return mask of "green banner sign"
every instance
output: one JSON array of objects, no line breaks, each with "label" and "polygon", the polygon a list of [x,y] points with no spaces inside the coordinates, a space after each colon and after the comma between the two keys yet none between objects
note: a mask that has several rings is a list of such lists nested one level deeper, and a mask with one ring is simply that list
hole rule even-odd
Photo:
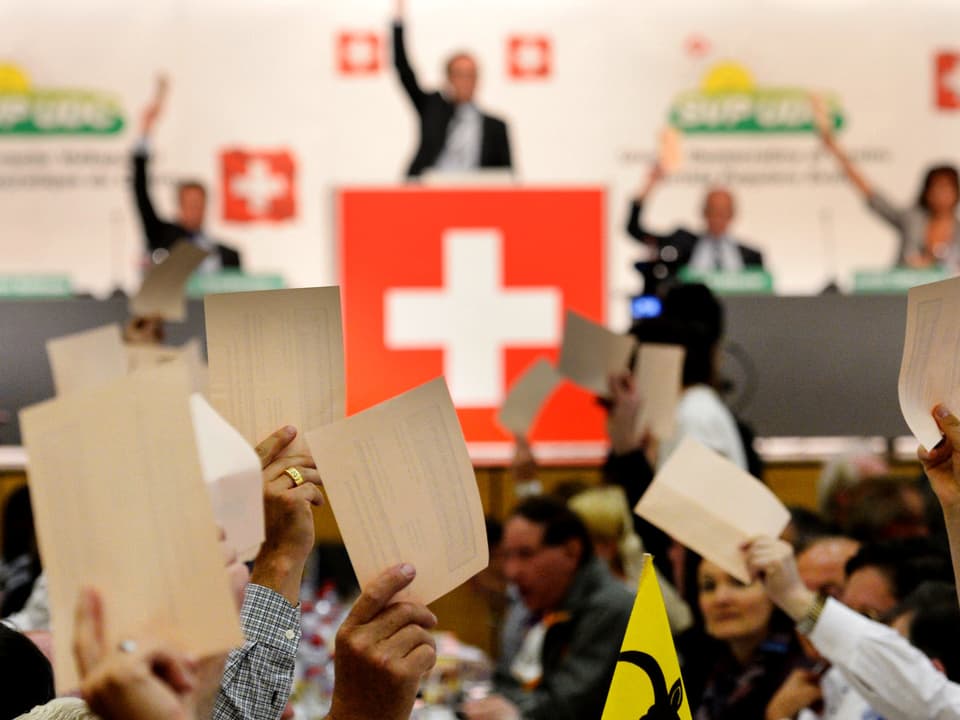
[{"label": "green banner sign", "polygon": [[897,269],[877,271],[857,271],[854,275],[854,284],[853,291],[857,294],[903,294],[913,287],[943,280],[949,278],[952,274],[941,268],[926,269],[898,268]]},{"label": "green banner sign", "polygon": [[773,294],[773,279],[769,272],[759,269],[749,269],[737,272],[708,272],[696,271],[686,267],[679,271],[678,276],[683,283],[702,283],[708,286],[713,292],[723,295],[766,295]]},{"label": "green banner sign", "polygon": [[0,275],[0,298],[14,298],[27,299],[72,297],[73,293],[70,278],[65,275]]},{"label": "green banner sign", "polygon": [[223,293],[256,291],[282,289],[286,286],[282,276],[274,274],[247,274],[236,271],[225,271],[217,273],[194,273],[189,280],[187,286],[187,296],[193,298],[200,298],[205,295]]}]

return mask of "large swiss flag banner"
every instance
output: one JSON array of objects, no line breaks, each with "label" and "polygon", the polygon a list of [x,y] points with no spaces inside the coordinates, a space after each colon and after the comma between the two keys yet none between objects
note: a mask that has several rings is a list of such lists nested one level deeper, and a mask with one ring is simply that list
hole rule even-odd
[{"label": "large swiss flag banner", "polygon": [[[604,192],[599,189],[410,189],[341,189],[339,197],[341,281],[345,320],[348,413],[355,413],[442,374],[446,376],[468,443],[501,442],[508,438],[494,417],[512,381],[538,357],[556,358],[561,340],[564,311],[568,308],[600,321],[604,315]],[[539,442],[593,442],[603,439],[603,413],[591,396],[565,383],[554,395],[541,416],[532,438]]]}]

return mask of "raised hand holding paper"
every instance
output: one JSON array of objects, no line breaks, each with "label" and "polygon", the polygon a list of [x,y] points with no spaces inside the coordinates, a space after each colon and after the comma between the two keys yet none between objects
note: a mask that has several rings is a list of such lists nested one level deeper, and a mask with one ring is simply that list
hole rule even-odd
[{"label": "raised hand holding paper", "polygon": [[361,588],[386,568],[404,561],[417,567],[417,577],[405,593],[412,601],[428,603],[449,592],[486,567],[489,559],[484,517],[475,475],[445,380],[437,379],[349,418],[308,432],[307,439]]},{"label": "raised hand holding paper", "polygon": [[57,687],[66,692],[78,686],[72,647],[74,609],[81,586],[94,586],[101,592],[110,622],[106,644],[113,647],[148,623],[197,658],[222,653],[244,642],[217,537],[216,524],[203,482],[189,409],[189,379],[183,363],[173,362],[23,410],[19,416],[29,459],[29,477],[40,549],[48,578],[54,633]]},{"label": "raised hand holding paper", "polygon": [[563,378],[548,360],[541,358],[533,363],[512,385],[497,417],[498,423],[505,429],[518,436],[527,436],[534,424],[544,404]]},{"label": "raised hand holding paper", "polygon": [[[317,428],[343,418],[345,413],[345,390],[342,324],[339,287],[300,289],[209,295],[204,299],[209,371],[209,396],[212,406],[239,431],[252,446],[281,426],[288,424],[301,428]],[[294,452],[305,449],[299,437],[294,442]]]},{"label": "raised hand holding paper", "polygon": [[56,393],[60,396],[106,384],[127,375],[127,358],[119,325],[112,324],[46,341],[46,348]]},{"label": "raised hand holding paper", "polygon": [[572,311],[567,310],[563,339],[557,370],[574,383],[600,396],[609,395],[608,383],[610,375],[627,369],[632,354],[637,344],[635,338],[629,335],[620,335]]},{"label": "raised hand holding paper", "polygon": [[186,318],[186,300],[185,291],[187,280],[200,265],[209,253],[193,244],[179,241],[173,248],[169,256],[160,264],[152,267],[145,278],[139,291],[130,301],[129,310],[132,316],[156,316],[168,321],[183,322]]},{"label": "raised hand holding paper", "polygon": [[678,541],[719,566],[726,572],[744,583],[750,579],[740,548],[742,544],[758,536],[779,537],[789,522],[790,513],[767,487],[733,463],[687,436],[671,455],[635,508],[636,513]]},{"label": "raised hand holding paper", "polygon": [[960,406],[960,329],[960,277],[909,289],[904,347],[898,385],[899,399],[902,413],[907,424],[920,443],[926,448],[932,448],[941,440],[941,434],[931,415],[933,407],[938,403],[943,403],[952,408]]}]

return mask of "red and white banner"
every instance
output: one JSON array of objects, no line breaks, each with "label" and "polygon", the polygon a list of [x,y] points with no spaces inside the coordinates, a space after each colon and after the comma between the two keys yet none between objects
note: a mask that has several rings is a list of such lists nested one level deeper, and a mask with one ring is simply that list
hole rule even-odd
[{"label": "red and white banner", "polygon": [[[867,34],[859,0],[766,3],[759,0],[562,0],[419,0],[407,3],[407,52],[424,90],[443,88],[445,58],[466,49],[479,59],[478,106],[506,119],[519,181],[533,185],[590,185],[607,187],[605,305],[612,325],[625,328],[626,297],[640,286],[632,265],[640,249],[624,232],[628,202],[648,170],[664,125],[682,125],[682,166],[648,199],[646,219],[653,230],[700,226],[703,190],[711,184],[730,184],[738,201],[733,234],[763,251],[780,293],[816,293],[833,279],[846,288],[854,270],[889,267],[896,253],[897,233],[870,212],[809,128],[808,91],[826,93],[843,124],[837,135],[871,183],[901,206],[914,202],[925,167],[958,158],[960,81],[958,73],[960,2],[916,0],[905,15],[901,3],[871,3]],[[81,4],[0,0],[0,185],[4,272],[63,272],[72,275],[76,289],[101,294],[137,287],[144,243],[128,178],[141,115],[161,71],[170,78],[170,91],[152,137],[152,190],[160,215],[173,216],[177,179],[203,179],[210,190],[209,233],[241,250],[250,271],[282,273],[293,286],[337,283],[334,192],[343,186],[399,184],[416,146],[420,123],[392,67],[391,3],[381,0],[338,2],[203,2],[95,0]],[[275,204],[273,172],[260,172],[237,194],[233,180],[222,182],[224,148],[285,149],[295,160],[293,207]],[[82,40],[97,37],[97,53],[84,52]]]},{"label": "red and white banner", "polygon": [[[338,195],[341,271],[346,340],[348,412],[357,412],[444,373],[469,442],[505,441],[509,437],[494,423],[494,415],[514,379],[540,356],[555,360],[562,337],[563,313],[569,308],[600,321],[604,319],[604,192],[599,189],[529,189],[521,190],[460,190],[346,189]],[[603,439],[603,414],[591,396],[567,384],[553,397],[539,421],[533,438],[542,442],[590,441]]]}]

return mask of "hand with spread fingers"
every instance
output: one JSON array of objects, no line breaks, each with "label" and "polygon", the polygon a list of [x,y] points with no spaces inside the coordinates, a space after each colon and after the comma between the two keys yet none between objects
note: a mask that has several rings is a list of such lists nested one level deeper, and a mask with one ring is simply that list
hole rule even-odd
[{"label": "hand with spread fingers", "polygon": [[302,454],[284,454],[298,433],[295,428],[288,426],[276,431],[255,447],[263,468],[266,539],[254,563],[251,582],[270,588],[282,595],[295,607],[299,601],[299,592],[304,566],[315,542],[314,520],[312,508],[323,504],[319,473],[311,456]]},{"label": "hand with spread fingers", "polygon": [[407,602],[394,602],[396,594],[409,585],[415,576],[415,569],[408,565],[400,565],[385,571],[366,587],[337,633],[335,649],[335,682],[331,711],[326,720],[409,720],[421,678],[433,668],[436,660],[435,643],[429,631],[436,625],[436,617],[425,606]]},{"label": "hand with spread fingers", "polygon": [[196,665],[183,654],[160,639],[146,636],[124,642],[117,648],[107,647],[105,621],[101,596],[94,590],[88,588],[81,591],[75,615],[74,650],[81,678],[81,694],[91,709],[104,720],[192,720],[197,717],[197,699],[202,691],[196,672]]}]

